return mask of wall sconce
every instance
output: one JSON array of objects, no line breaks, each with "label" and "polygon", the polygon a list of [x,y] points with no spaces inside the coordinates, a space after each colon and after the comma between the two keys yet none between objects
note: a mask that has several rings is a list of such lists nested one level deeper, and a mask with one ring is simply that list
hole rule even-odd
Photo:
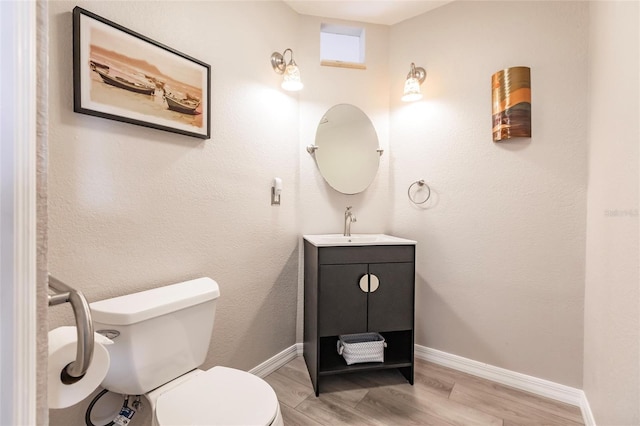
[{"label": "wall sconce", "polygon": [[420,86],[424,81],[426,77],[426,72],[424,68],[420,67],[416,67],[413,61],[410,66],[410,71],[405,82],[404,89],[404,93],[401,99],[405,102],[410,102],[419,100],[423,97],[420,90]]},{"label": "wall sconce", "polygon": [[[275,72],[279,74],[284,74],[281,86],[285,91],[300,91],[303,87],[303,83],[301,82],[299,69],[293,58],[293,51],[288,47],[282,54],[275,52],[271,55],[271,64]],[[290,60],[288,64],[285,63],[284,57],[288,51],[290,54]]]}]

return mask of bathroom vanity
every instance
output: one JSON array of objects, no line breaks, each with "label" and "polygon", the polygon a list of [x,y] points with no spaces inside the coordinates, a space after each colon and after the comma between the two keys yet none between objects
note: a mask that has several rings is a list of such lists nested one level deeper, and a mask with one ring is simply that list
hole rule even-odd
[{"label": "bathroom vanity", "polygon": [[[340,235],[303,235],[304,247],[304,356],[317,397],[320,391],[322,378],[329,375],[381,369],[397,368],[409,382],[413,385],[414,365],[413,356],[414,336],[415,241],[379,234],[361,234],[348,237]],[[347,365],[335,348],[339,334],[378,332],[386,339],[387,347],[384,351],[384,362]]]}]

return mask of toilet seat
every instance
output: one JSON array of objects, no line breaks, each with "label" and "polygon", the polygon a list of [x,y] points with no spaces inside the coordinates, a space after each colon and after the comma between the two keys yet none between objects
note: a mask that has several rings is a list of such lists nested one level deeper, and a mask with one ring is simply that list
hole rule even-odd
[{"label": "toilet seat", "polygon": [[197,375],[168,391],[161,394],[156,401],[155,414],[157,424],[162,426],[205,425],[234,425],[243,426],[256,425],[264,426],[271,425],[279,412],[279,405],[275,392],[264,380],[252,374],[239,370],[218,366]]}]

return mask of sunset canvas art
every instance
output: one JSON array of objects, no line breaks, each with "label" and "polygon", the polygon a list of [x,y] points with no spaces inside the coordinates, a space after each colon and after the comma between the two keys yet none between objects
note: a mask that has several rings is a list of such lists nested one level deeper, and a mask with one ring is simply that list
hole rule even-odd
[{"label": "sunset canvas art", "polygon": [[493,132],[493,141],[498,142],[517,137],[531,137],[531,93],[530,68],[520,66],[508,68],[497,72],[492,76],[492,110]]}]

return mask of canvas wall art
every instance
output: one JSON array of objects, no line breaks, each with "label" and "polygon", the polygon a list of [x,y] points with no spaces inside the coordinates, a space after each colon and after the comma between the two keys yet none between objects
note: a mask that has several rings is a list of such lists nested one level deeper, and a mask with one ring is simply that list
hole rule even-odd
[{"label": "canvas wall art", "polygon": [[210,138],[210,65],[193,58],[79,7],[73,9],[74,112],[101,117],[205,139]]},{"label": "canvas wall art", "polygon": [[492,108],[493,130],[493,141],[498,142],[517,137],[531,137],[531,92],[530,71],[529,67],[518,66],[509,68],[496,72],[492,77]]}]

